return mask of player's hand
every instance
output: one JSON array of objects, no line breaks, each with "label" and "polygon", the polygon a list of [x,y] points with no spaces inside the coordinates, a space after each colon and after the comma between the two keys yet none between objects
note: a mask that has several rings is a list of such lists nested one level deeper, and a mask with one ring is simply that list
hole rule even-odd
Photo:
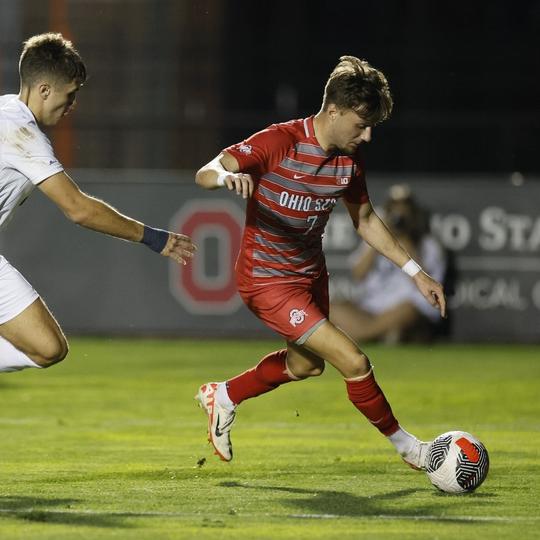
[{"label": "player's hand", "polygon": [[446,300],[443,288],[443,286],[423,271],[419,271],[413,278],[418,288],[423,295],[432,306],[439,309],[442,318],[446,318]]},{"label": "player's hand", "polygon": [[227,188],[231,191],[235,190],[237,195],[241,195],[245,199],[252,196],[253,192],[253,181],[251,175],[242,173],[231,173],[225,177],[224,181]]},{"label": "player's hand", "polygon": [[169,232],[169,237],[167,243],[161,253],[161,255],[169,257],[181,264],[186,265],[188,260],[192,258],[197,249],[196,245],[192,242],[191,238],[185,235],[171,232]]}]

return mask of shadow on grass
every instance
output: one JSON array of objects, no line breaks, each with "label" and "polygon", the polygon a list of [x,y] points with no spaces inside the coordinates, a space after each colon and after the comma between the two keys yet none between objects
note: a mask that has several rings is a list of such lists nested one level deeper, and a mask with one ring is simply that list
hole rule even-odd
[{"label": "shadow on grass", "polygon": [[[447,522],[468,522],[463,516],[453,517],[445,514],[447,506],[441,507],[440,499],[432,504],[423,504],[409,505],[405,508],[396,507],[400,500],[405,501],[409,496],[428,491],[424,489],[404,489],[371,496],[359,496],[344,492],[328,490],[317,490],[278,486],[250,485],[232,481],[217,484],[222,487],[249,489],[272,492],[283,492],[294,496],[281,499],[282,504],[297,508],[297,512],[291,517],[371,517],[382,516],[396,518],[401,518]],[[476,504],[482,499],[492,499],[492,494],[466,494],[459,497],[474,497]],[[440,494],[454,501],[455,496]],[[471,516],[470,524],[474,524],[474,517]],[[488,505],[488,500],[483,502]]]},{"label": "shadow on grass", "polygon": [[[0,500],[0,518],[4,517],[15,518],[26,521],[45,523],[51,523],[77,526],[104,527],[124,527],[131,527],[123,522],[125,516],[105,513],[94,513],[74,510],[70,509],[71,505],[81,502],[75,499],[49,499],[25,496],[2,496]],[[62,506],[65,510],[58,508]]]}]

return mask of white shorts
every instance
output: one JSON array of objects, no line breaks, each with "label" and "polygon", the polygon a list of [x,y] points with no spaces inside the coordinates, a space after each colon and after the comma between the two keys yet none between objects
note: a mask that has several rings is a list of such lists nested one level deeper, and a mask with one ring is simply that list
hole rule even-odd
[{"label": "white shorts", "polygon": [[19,271],[12,266],[3,256],[0,256],[0,325],[12,319],[18,315],[38,298],[40,297],[35,290]]}]

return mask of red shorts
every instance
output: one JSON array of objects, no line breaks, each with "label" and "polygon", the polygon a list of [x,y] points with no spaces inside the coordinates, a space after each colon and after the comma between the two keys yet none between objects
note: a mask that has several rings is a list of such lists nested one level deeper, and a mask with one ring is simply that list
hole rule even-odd
[{"label": "red shorts", "polygon": [[259,284],[239,280],[238,291],[247,307],[262,321],[288,341],[301,345],[329,316],[328,274],[324,270],[319,277],[313,280],[303,280],[282,283],[278,280]]}]

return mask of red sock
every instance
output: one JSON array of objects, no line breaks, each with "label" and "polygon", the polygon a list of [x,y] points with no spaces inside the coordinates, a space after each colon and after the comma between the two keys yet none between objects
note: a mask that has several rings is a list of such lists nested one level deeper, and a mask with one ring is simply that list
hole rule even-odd
[{"label": "red sock", "polygon": [[360,412],[382,433],[387,436],[391,435],[398,430],[399,425],[392,412],[392,410],[382,391],[376,382],[372,371],[367,378],[359,381],[355,381],[345,380],[349,399]]},{"label": "red sock", "polygon": [[286,366],[287,349],[273,352],[264,357],[257,366],[227,381],[227,391],[231,401],[237,405],[246,399],[254,397],[270,391],[276,388],[280,385],[294,380],[289,375]]}]

